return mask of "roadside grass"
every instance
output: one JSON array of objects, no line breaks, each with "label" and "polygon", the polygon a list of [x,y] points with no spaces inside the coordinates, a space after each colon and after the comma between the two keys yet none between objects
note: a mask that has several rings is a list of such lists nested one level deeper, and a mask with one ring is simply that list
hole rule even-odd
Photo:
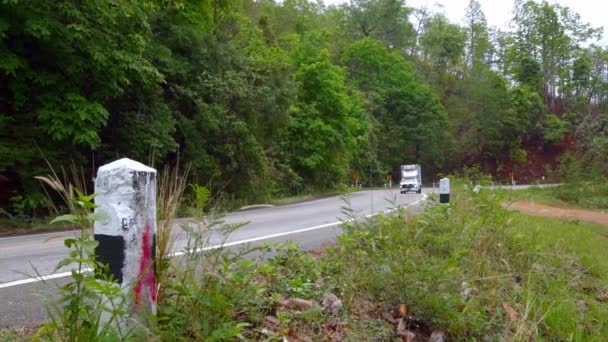
[{"label": "roadside grass", "polygon": [[500,193],[484,190],[477,194],[461,188],[455,191],[451,207],[434,207],[405,224],[407,218],[403,213],[385,216],[379,220],[351,226],[332,250],[329,275],[336,278],[336,288],[342,295],[347,306],[361,297],[392,308],[405,304],[415,319],[424,322],[432,329],[444,329],[455,340],[528,340],[532,339],[553,340],[602,341],[608,334],[608,310],[605,305],[608,274],[608,240],[603,235],[607,228],[584,223],[560,221],[508,212],[499,205],[504,199]]},{"label": "roadside grass", "polygon": [[542,201],[546,203],[552,202],[556,204],[567,205],[565,202],[557,200],[554,195],[554,188],[545,188],[533,186],[525,189],[497,189],[495,190],[503,195],[506,199],[511,200],[535,200]]},{"label": "roadside grass", "polygon": [[37,327],[23,327],[25,328],[4,329],[0,329],[0,341],[7,342],[14,342],[30,340],[36,332]]},{"label": "roadside grass", "polygon": [[608,209],[608,180],[599,178],[593,181],[580,181],[569,183],[554,187],[548,187],[544,188],[538,187],[531,187],[527,189],[513,190],[499,190],[509,200],[516,200],[537,201],[556,206],[561,207],[581,208],[597,210]]},{"label": "roadside grass", "polygon": [[513,214],[513,238],[529,245],[529,252],[536,260],[529,274],[530,286],[534,293],[537,306],[544,316],[543,333],[552,336],[574,340],[604,340],[608,333],[608,227],[572,220],[561,220],[517,214]]}]

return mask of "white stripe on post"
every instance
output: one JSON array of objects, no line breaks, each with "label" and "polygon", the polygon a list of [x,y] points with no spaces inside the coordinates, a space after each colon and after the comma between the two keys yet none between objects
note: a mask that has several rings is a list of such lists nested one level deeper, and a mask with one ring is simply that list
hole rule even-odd
[{"label": "white stripe on post", "polygon": [[95,238],[99,243],[96,252],[97,260],[109,266],[111,273],[123,289],[132,290],[132,294],[127,295],[127,299],[133,301],[127,305],[132,313],[140,312],[150,314],[156,314],[156,289],[155,266],[156,234],[156,170],[138,162],[125,158],[105,165],[99,168],[95,182],[96,206],[95,212],[101,213],[106,217],[101,221],[95,222],[94,229]]},{"label": "white stripe on post", "polygon": [[450,199],[450,180],[447,178],[443,178],[440,180],[439,187],[439,199],[440,203],[449,203]]}]

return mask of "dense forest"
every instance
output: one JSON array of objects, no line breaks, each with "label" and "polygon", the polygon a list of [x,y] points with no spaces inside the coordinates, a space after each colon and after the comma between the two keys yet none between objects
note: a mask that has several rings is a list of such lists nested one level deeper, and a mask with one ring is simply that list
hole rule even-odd
[{"label": "dense forest", "polygon": [[0,2],[0,202],[7,211],[40,207],[46,199],[34,176],[48,173],[47,161],[56,168],[73,162],[91,173],[96,167],[121,156],[159,165],[190,164],[192,181],[248,202],[259,201],[275,196],[340,187],[351,182],[353,173],[360,173],[363,182],[379,185],[403,163],[421,163],[426,177],[477,164],[500,180],[516,169],[517,174],[534,180],[549,173],[562,153],[572,151],[598,173],[608,169],[608,49],[596,45],[602,30],[590,26],[571,9],[546,2],[516,0],[509,31],[489,27],[478,2],[470,0],[463,25],[450,22],[445,15],[422,8],[411,8],[404,0],[353,0],[337,7],[306,0],[162,0],[130,1],[17,0]]}]

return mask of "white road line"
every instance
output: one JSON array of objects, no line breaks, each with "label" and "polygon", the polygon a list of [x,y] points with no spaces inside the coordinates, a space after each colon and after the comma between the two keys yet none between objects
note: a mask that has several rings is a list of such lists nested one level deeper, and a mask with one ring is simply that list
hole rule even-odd
[{"label": "white road line", "polygon": [[[338,221],[330,223],[284,232],[248,239],[235,241],[219,245],[210,246],[198,249],[195,251],[198,252],[207,251],[222,248],[230,247],[269,239],[296,234],[332,227],[338,226],[342,224],[354,221],[354,219],[343,221]],[[69,272],[65,272],[30,278],[4,283],[0,284],[0,289],[22,285],[37,282],[67,277],[71,275],[71,271]],[[394,208],[374,214],[368,214],[360,218],[369,218],[377,215],[389,213],[397,210],[400,208]],[[415,205],[426,199],[427,195],[425,193],[421,199],[406,205],[403,208]],[[187,253],[183,251],[179,251],[170,254],[170,257],[181,256]],[[81,272],[87,272],[92,270],[87,268]]]},{"label": "white road line", "polygon": [[[0,237],[0,241],[16,239],[30,238],[41,237],[49,235],[56,235],[56,237],[60,237],[71,234],[75,234],[80,233],[80,229],[75,229],[71,230],[63,230],[52,232],[20,235],[16,236]],[[338,196],[334,196],[332,197],[322,198],[303,202],[284,205],[276,205],[271,209],[285,208],[296,206],[307,205],[334,199],[334,197],[340,197]],[[235,214],[240,215],[249,211],[245,210],[243,211],[235,211],[227,214],[231,215]],[[181,221],[185,221],[190,219],[187,218],[178,218],[173,221],[178,223]],[[364,190],[355,192],[363,194],[371,190]],[[259,208],[262,209],[269,209],[271,208]]]},{"label": "white road line", "polygon": [[[220,245],[210,246],[197,249],[196,252],[200,252],[212,250],[244,244],[285,236],[295,234],[327,228],[337,226],[348,221],[339,221],[321,225],[290,231],[273,234],[259,237],[236,241],[227,243]],[[168,256],[172,257],[185,255],[187,253],[184,251],[180,251],[169,254],[171,255]]]},{"label": "white road line", "polygon": [[[30,283],[43,281],[61,278],[70,276],[73,273],[69,272],[65,272],[31,278],[24,279],[6,283],[0,284],[0,289],[5,288],[22,285]],[[87,268],[82,271],[87,272],[91,270]]]}]

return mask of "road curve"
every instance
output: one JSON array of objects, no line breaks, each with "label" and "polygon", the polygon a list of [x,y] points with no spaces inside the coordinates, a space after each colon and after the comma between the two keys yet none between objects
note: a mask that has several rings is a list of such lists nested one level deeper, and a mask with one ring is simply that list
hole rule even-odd
[{"label": "road curve", "polygon": [[[307,249],[318,247],[325,243],[333,241],[340,232],[339,223],[345,218],[342,212],[343,208],[350,207],[357,217],[368,216],[420,201],[430,189],[424,189],[423,194],[400,194],[395,190],[360,191],[343,196],[337,196],[296,204],[229,213],[222,219],[227,223],[242,223],[246,224],[227,238],[218,231],[210,237],[209,245],[213,247],[224,245],[233,247],[250,245],[262,242],[279,242],[292,241]],[[0,238],[0,327],[27,325],[35,324],[46,317],[42,299],[55,296],[55,282],[63,282],[69,273],[69,269],[55,270],[55,265],[67,255],[68,251],[63,244],[63,240],[76,234],[72,232],[60,232],[14,237]],[[173,253],[179,255],[186,243],[185,237],[180,233],[181,229],[174,229],[176,239]],[[36,275],[46,276],[49,280],[44,284]],[[179,220],[176,225],[185,222]]]}]

